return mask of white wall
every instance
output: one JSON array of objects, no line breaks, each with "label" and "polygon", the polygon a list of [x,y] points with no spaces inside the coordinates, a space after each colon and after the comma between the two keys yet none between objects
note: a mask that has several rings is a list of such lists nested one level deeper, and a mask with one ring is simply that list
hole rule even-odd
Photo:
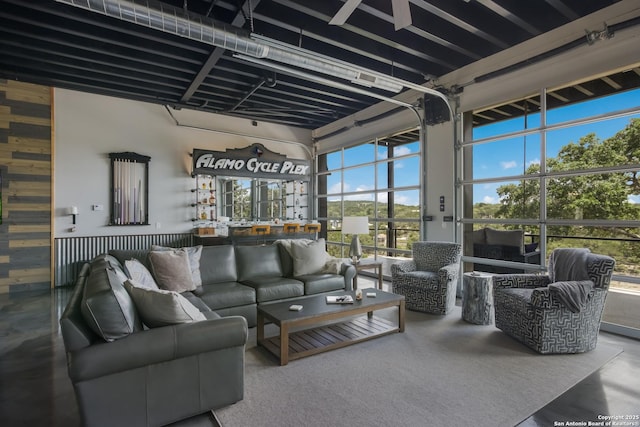
[{"label": "white wall", "polygon": [[[426,187],[425,214],[433,217],[433,221],[425,222],[426,239],[432,241],[455,241],[455,222],[444,222],[444,216],[454,216],[454,203],[455,199],[454,190],[454,163],[453,126],[451,122],[427,127],[426,134],[427,153],[426,158]],[[440,212],[440,196],[445,196],[445,212]]]},{"label": "white wall", "polygon": [[[176,113],[179,122],[195,126],[223,130],[214,132],[177,125],[163,106],[60,89],[54,90],[54,237],[60,237],[187,232],[190,228],[193,214],[191,189],[194,184],[190,177],[191,161],[189,154],[194,148],[222,151],[229,148],[242,148],[258,142],[270,150],[295,158],[309,159],[308,151],[293,142],[303,143],[310,148],[311,135],[310,131],[263,123],[253,126],[249,120],[185,110]],[[132,151],[151,157],[149,172],[149,226],[108,226],[109,212],[110,161],[107,153]],[[77,206],[79,210],[75,232],[71,232],[72,218],[66,212],[70,206]],[[104,205],[104,211],[91,211],[93,204]]]}]

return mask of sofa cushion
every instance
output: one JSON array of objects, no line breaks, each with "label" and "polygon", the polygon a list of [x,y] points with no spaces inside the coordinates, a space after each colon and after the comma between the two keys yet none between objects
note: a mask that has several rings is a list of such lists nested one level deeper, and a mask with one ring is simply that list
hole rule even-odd
[{"label": "sofa cushion", "polygon": [[82,315],[91,329],[106,341],[110,342],[127,336],[132,333],[142,330],[142,325],[134,303],[114,270],[120,267],[116,259],[107,255],[100,255],[91,261],[91,270],[86,280],[81,306]]},{"label": "sofa cushion", "polygon": [[131,296],[141,317],[144,324],[151,328],[171,325],[181,323],[188,323],[207,319],[199,310],[184,297],[176,292],[159,289],[155,290],[139,286],[135,282],[128,280],[123,284]]},{"label": "sofa cushion", "polygon": [[292,278],[274,277],[262,277],[255,280],[250,280],[243,283],[255,289],[256,299],[258,303],[290,298],[304,295],[304,286],[303,282]]},{"label": "sofa cushion", "polygon": [[293,277],[293,259],[291,253],[291,241],[295,239],[279,239],[274,242],[274,245],[278,246],[281,263],[284,278],[285,277]]},{"label": "sofa cushion", "polygon": [[191,291],[196,290],[191,274],[191,269],[186,251],[182,249],[176,249],[167,251],[150,251],[149,257],[155,279],[161,289],[169,290],[178,292]]},{"label": "sofa cushion", "polygon": [[524,234],[523,230],[497,230],[487,227],[485,231],[486,235],[486,243],[489,245],[493,245],[512,246],[520,248],[520,254],[524,253]]},{"label": "sofa cushion", "polygon": [[472,243],[475,244],[485,244],[486,242],[485,228],[481,228],[483,229],[475,230],[471,233],[472,237]]},{"label": "sofa cushion", "polygon": [[260,280],[264,278],[283,277],[283,272],[281,266],[279,251],[276,246],[271,245],[267,246],[235,246],[238,276],[238,281],[244,282],[251,280]]},{"label": "sofa cushion", "polygon": [[243,285],[237,282],[221,282],[223,283],[206,284],[196,289],[193,293],[205,303],[209,307],[213,310],[229,307],[243,306],[256,303],[256,295],[255,290],[251,287]]},{"label": "sofa cushion", "polygon": [[128,277],[135,281],[137,283],[144,287],[152,289],[159,289],[152,275],[144,264],[136,258],[132,258],[132,259],[124,261],[124,267],[127,273]]},{"label": "sofa cushion", "polygon": [[190,291],[186,291],[188,292],[183,292],[180,294],[184,297],[200,311],[204,313],[210,312],[212,311],[210,307],[200,298]]},{"label": "sofa cushion", "polygon": [[111,249],[108,253],[119,261],[121,265],[125,264],[126,260],[135,259],[139,260],[146,268],[150,270],[151,266],[149,262],[148,256],[149,250],[131,250]]},{"label": "sofa cushion", "polygon": [[234,282],[238,280],[235,251],[233,245],[222,245],[218,246],[203,246],[200,263],[200,272],[203,285],[222,282]]},{"label": "sofa cushion", "polygon": [[[186,251],[188,258],[193,282],[196,287],[201,285],[202,283],[200,268],[201,255],[203,247],[201,244],[197,246],[185,247],[180,248],[185,251]],[[170,251],[175,250],[174,248],[156,245],[151,245],[151,251]]]},{"label": "sofa cushion", "polygon": [[326,292],[337,290],[344,290],[345,285],[343,276],[331,274],[318,274],[314,275],[311,275],[296,277],[304,282],[305,295],[311,295]]}]

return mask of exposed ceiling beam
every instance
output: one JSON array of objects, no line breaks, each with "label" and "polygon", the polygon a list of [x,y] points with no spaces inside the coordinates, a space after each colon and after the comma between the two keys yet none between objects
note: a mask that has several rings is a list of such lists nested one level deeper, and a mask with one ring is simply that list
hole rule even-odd
[{"label": "exposed ceiling beam", "polygon": [[423,0],[411,0],[411,3],[424,10],[462,29],[463,30],[472,34],[493,44],[501,49],[505,49],[510,46],[502,40],[489,34],[459,17],[453,15]]},{"label": "exposed ceiling beam", "polygon": [[558,11],[564,15],[567,19],[572,21],[578,19],[579,15],[577,14],[561,0],[547,0],[545,1]]},{"label": "exposed ceiling beam", "polygon": [[541,35],[541,31],[534,27],[523,19],[519,17],[507,9],[499,5],[493,0],[475,0],[480,4],[491,10],[493,12],[506,19],[518,26],[533,36]]},{"label": "exposed ceiling beam", "polygon": [[[395,50],[399,50],[412,56],[437,64],[450,71],[454,70],[458,67],[447,60],[444,60],[428,54],[423,51],[405,46],[401,43],[378,34],[375,29],[368,30],[347,23],[339,27],[343,30],[356,34],[381,45]],[[330,16],[318,12],[308,7],[303,6],[290,0],[271,0],[274,2],[321,20],[326,22]],[[370,8],[366,5],[361,5],[362,11],[370,11]],[[306,36],[310,36],[309,32],[305,32]],[[255,19],[259,18],[256,14]],[[389,63],[388,58],[385,62]]]},{"label": "exposed ceiling beam", "polygon": [[[181,98],[181,102],[186,102],[191,98],[219,61],[226,49],[215,47],[185,92]],[[231,23],[232,26],[240,28],[243,27],[246,21],[243,11],[246,8],[252,8],[250,12],[252,13],[255,8],[260,2],[260,0],[246,0],[241,6]]]}]

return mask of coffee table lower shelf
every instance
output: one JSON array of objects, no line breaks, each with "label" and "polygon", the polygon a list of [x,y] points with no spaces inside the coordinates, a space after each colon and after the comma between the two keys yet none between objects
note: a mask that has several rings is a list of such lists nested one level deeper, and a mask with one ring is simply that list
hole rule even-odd
[{"label": "coffee table lower shelf", "polygon": [[[364,316],[347,321],[289,333],[288,359],[293,360],[346,346],[396,332],[400,332],[399,326],[381,318]],[[281,336],[274,336],[260,341],[260,345],[279,358],[281,354],[280,347]]]}]

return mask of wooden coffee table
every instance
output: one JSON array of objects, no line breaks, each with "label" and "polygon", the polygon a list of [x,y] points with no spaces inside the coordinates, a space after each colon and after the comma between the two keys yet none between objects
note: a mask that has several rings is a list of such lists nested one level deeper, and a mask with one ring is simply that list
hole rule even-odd
[{"label": "wooden coffee table", "polygon": [[[280,365],[286,365],[289,361],[338,348],[396,332],[404,332],[405,314],[405,297],[375,289],[363,289],[363,299],[352,304],[326,304],[326,294],[307,297],[290,301],[260,305],[257,310],[257,343],[279,358]],[[398,306],[398,320],[396,324],[380,317],[373,317],[373,311]],[[279,335],[265,339],[264,332],[265,320],[269,320],[279,327]],[[355,299],[355,291],[339,291],[331,294],[336,295],[350,295]],[[302,311],[289,311],[291,304],[303,305]],[[367,292],[375,292],[377,297],[366,297]],[[301,329],[307,326],[313,326],[309,329]],[[357,316],[365,312],[367,316]]]}]

